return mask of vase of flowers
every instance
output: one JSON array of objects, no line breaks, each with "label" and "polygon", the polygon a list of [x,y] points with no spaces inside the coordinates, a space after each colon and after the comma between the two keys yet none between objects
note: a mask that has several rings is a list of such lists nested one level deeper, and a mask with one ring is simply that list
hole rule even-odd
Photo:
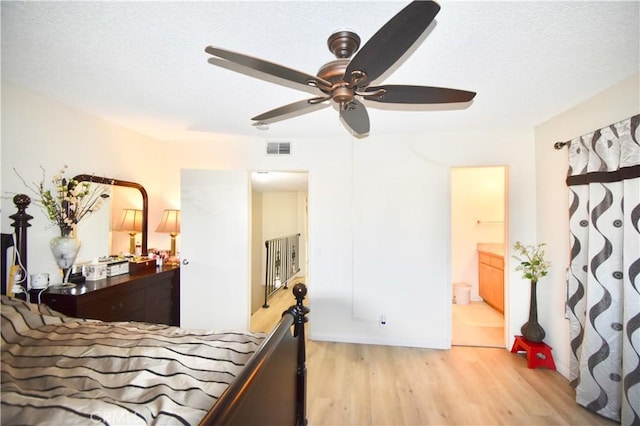
[{"label": "vase of flowers", "polygon": [[59,266],[62,271],[63,279],[63,284],[68,282],[69,273],[79,251],[81,244],[79,239],[71,235],[62,235],[53,238],[50,242],[50,249],[58,266]]},{"label": "vase of flowers", "polygon": [[522,272],[522,278],[530,280],[530,300],[529,319],[521,328],[522,335],[528,340],[532,342],[542,342],[546,334],[542,326],[538,323],[537,308],[537,284],[539,279],[547,275],[550,264],[544,258],[544,248],[545,244],[529,245],[525,245],[518,241],[515,242],[514,248],[518,254],[513,256],[519,263],[514,270]]},{"label": "vase of flowers", "polygon": [[74,234],[74,229],[82,219],[99,210],[105,199],[109,197],[109,186],[97,185],[90,186],[90,182],[79,182],[72,178],[68,178],[64,175],[68,167],[66,164],[60,171],[51,178],[52,188],[46,188],[45,183],[45,169],[41,167],[42,171],[42,178],[40,182],[28,184],[14,168],[15,172],[25,185],[35,194],[34,203],[42,209],[53,226],[57,226],[60,232],[59,236],[53,238],[50,243],[50,248],[57,264],[63,271],[63,283],[67,282],[70,269],[75,261],[81,244]]}]

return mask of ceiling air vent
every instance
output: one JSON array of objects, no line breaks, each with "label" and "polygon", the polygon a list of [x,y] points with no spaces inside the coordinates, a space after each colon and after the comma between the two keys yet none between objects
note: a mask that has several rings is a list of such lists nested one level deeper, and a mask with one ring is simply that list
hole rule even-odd
[{"label": "ceiling air vent", "polygon": [[291,155],[291,142],[267,142],[267,155]]}]

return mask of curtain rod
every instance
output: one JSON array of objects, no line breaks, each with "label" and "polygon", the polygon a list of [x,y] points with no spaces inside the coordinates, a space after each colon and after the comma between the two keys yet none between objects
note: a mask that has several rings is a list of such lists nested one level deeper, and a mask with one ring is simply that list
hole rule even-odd
[{"label": "curtain rod", "polygon": [[[567,142],[557,142],[553,145],[556,150],[559,150],[570,143],[570,141],[565,141]],[[612,124],[616,124],[622,122],[626,120],[631,119],[638,117],[640,117],[640,114],[637,114],[619,121]],[[604,129],[603,128],[611,126],[611,125],[604,127],[598,130],[600,130]],[[594,132],[597,131],[597,130],[594,130]]]}]

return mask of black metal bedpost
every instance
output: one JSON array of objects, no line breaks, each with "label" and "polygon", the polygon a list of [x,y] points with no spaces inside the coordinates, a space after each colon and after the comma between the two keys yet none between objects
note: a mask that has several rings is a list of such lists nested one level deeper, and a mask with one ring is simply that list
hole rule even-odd
[{"label": "black metal bedpost", "polygon": [[297,305],[289,307],[289,312],[293,314],[295,319],[294,324],[294,335],[297,339],[298,347],[297,386],[297,426],[303,426],[307,425],[306,410],[306,376],[305,323],[309,320],[306,316],[309,312],[309,308],[303,305],[303,301],[307,293],[307,289],[304,284],[298,283],[293,287],[292,291],[297,301]]}]

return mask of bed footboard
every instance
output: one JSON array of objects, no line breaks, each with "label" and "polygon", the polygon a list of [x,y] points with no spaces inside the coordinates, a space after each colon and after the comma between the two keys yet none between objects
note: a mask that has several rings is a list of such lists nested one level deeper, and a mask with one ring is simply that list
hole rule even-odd
[{"label": "bed footboard", "polygon": [[214,406],[201,421],[200,425],[292,425],[303,426],[307,424],[306,413],[306,357],[304,325],[307,321],[306,314],[310,311],[302,304],[307,292],[306,285],[299,283],[294,286],[292,290],[298,302],[284,312],[281,320],[250,359],[245,367],[220,397]]}]

